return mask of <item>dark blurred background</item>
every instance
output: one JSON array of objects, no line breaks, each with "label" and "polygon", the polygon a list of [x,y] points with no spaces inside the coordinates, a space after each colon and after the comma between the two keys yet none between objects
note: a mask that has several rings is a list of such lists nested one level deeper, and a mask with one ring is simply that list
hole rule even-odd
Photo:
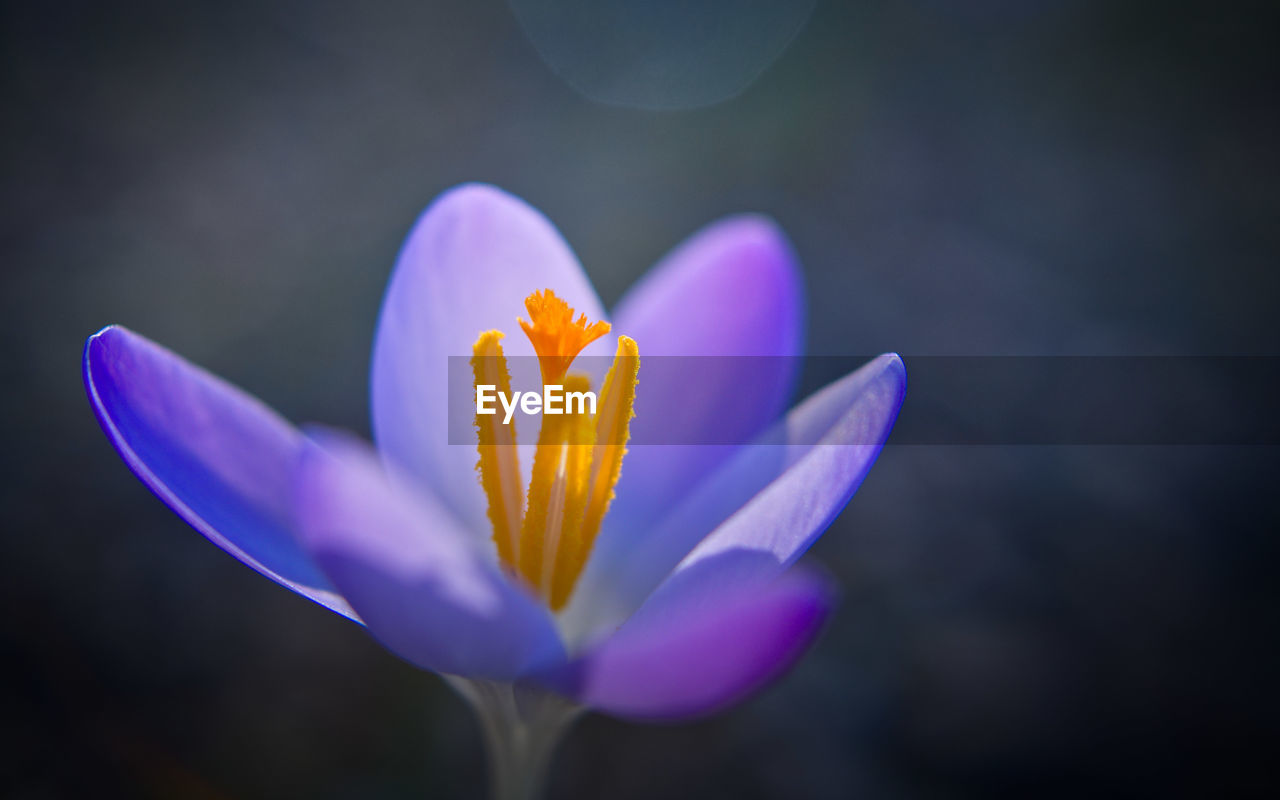
[{"label": "dark blurred background", "polygon": [[[809,285],[809,351],[832,356],[893,350],[910,355],[1279,355],[1280,160],[1274,4],[947,0],[819,2],[788,48],[738,96],[690,110],[657,111],[593,101],[548,67],[505,2],[365,4],[298,0],[281,3],[3,3],[0,27],[3,438],[0,789],[7,797],[476,797],[484,776],[479,733],[467,707],[438,679],[400,663],[352,625],[254,574],[187,528],[130,475],[98,429],[80,387],[82,340],[104,324],[120,321],[256,393],[289,417],[368,431],[367,367],[379,299],[402,237],[435,194],[462,180],[489,180],[530,200],[561,227],[609,304],[670,246],[712,218],[742,209],[771,213],[792,237]],[[959,447],[890,445],[849,508],[810,555],[844,585],[844,602],[815,650],[790,677],[748,704],[704,722],[647,728],[590,715],[560,749],[551,798],[911,798],[1265,795],[1275,781],[1278,456],[1274,447]]]}]

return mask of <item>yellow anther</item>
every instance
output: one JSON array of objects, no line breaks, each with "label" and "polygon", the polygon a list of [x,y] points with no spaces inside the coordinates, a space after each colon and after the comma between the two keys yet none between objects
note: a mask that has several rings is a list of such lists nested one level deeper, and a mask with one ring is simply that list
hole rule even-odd
[{"label": "yellow anther", "polygon": [[633,339],[621,335],[613,364],[606,377],[595,422],[595,444],[592,449],[590,483],[585,513],[576,534],[563,541],[559,549],[550,598],[550,607],[556,611],[566,603],[589,555],[611,501],[621,472],[621,465],[629,435],[629,424],[632,417],[639,366],[638,347]]},{"label": "yellow anther", "polygon": [[[478,435],[479,460],[477,466],[488,503],[488,517],[494,529],[494,539],[501,561],[514,565],[518,556],[518,537],[522,516],[522,493],[517,454],[515,424],[502,424],[502,414],[483,415],[477,414],[475,419]],[[473,347],[472,369],[476,385],[494,385],[498,391],[509,395],[511,391],[510,377],[500,341],[504,337],[500,331],[493,330],[481,334]]]},{"label": "yellow anther", "polygon": [[524,301],[530,317],[529,323],[519,318],[519,323],[533,345],[538,358],[544,384],[559,384],[574,359],[584,347],[608,333],[610,329],[609,322],[599,321],[588,325],[586,315],[581,313],[575,321],[573,309],[549,289],[530,294]]},{"label": "yellow anther", "polygon": [[[518,568],[525,579],[544,596],[549,594],[555,573],[557,552],[566,541],[574,538],[581,523],[587,498],[593,434],[589,409],[573,406],[564,414],[544,414],[529,485],[527,509],[521,530]],[[564,393],[590,391],[589,380],[582,375],[570,375],[565,380]]]}]

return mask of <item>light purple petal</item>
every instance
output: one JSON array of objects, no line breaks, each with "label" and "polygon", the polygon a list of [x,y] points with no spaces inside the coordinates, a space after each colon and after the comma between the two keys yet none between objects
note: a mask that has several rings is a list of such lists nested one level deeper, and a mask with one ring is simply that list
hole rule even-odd
[{"label": "light purple petal", "polygon": [[82,363],[87,394],[102,427],[131,470],[176,513],[214,543],[265,576],[345,616],[359,620],[294,539],[291,529],[291,481],[303,441],[300,433],[261,402],[149,340],[119,326],[109,326],[88,339]]},{"label": "light purple petal", "polygon": [[[792,248],[774,221],[759,215],[739,215],[715,222],[694,234],[659,262],[621,301],[615,311],[615,332],[635,338],[642,359],[629,449],[611,519],[625,529],[619,539],[634,540],[634,531],[643,529],[734,452],[733,444],[744,443],[779,418],[791,398],[803,344],[804,310],[802,282]],[[606,533],[601,553],[615,545]]]},{"label": "light purple petal", "polygon": [[850,499],[877,457],[894,423],[905,392],[905,369],[897,355],[884,355],[812,395],[755,443],[743,448],[666,517],[623,564],[583,575],[583,583],[566,613],[567,626],[579,635],[617,623],[648,598],[657,603],[666,592],[717,592],[728,586],[773,574],[791,564],[813,543]]},{"label": "light purple petal", "polygon": [[620,332],[645,343],[642,355],[715,355],[792,356],[801,352],[803,331],[803,291],[791,246],[773,220],[760,215],[744,214],[721,219],[700,229],[665,256],[620,301],[614,313]]},{"label": "light purple petal", "polygon": [[819,631],[835,600],[825,580],[797,571],[763,585],[735,587],[713,597],[679,605],[646,606],[614,634],[588,650],[578,660],[544,677],[550,686],[591,707],[622,717],[657,720],[682,718],[712,713],[739,701],[782,674],[802,655]]},{"label": "light purple petal", "polygon": [[[475,474],[476,451],[473,443],[449,445],[448,393],[449,356],[470,358],[475,341],[481,332],[496,328],[508,334],[502,343],[509,359],[535,354],[515,320],[528,316],[522,302],[532,291],[549,288],[593,321],[605,318],[603,307],[572,252],[549,220],[524,202],[490,185],[466,184],[444,193],[423,213],[403,247],[383,303],[374,348],[371,382],[373,429],[381,454],[431,488],[477,536],[487,539],[489,528],[484,512],[484,498]],[[611,341],[599,341],[584,350],[585,355],[612,355]],[[470,402],[470,384],[458,380],[462,402]]]},{"label": "light purple petal", "polygon": [[563,648],[548,611],[503,575],[443,505],[411,484],[390,479],[372,448],[340,434],[315,432],[299,466],[295,500],[300,536],[315,560],[365,621],[370,633],[392,651],[413,664],[437,672],[502,680],[563,659]]}]

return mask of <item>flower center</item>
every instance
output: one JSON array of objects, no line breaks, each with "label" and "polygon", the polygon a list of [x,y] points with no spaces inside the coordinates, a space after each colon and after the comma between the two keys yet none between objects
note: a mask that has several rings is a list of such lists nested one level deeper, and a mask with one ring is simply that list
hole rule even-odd
[{"label": "flower center", "polygon": [[[493,414],[476,414],[480,480],[488,502],[488,514],[500,560],[558,611],[565,605],[586,562],[614,494],[629,433],[639,365],[638,348],[631,338],[622,335],[595,409],[567,404],[563,414],[543,415],[527,492],[523,491],[517,455],[515,423]],[[588,325],[585,313],[574,319],[574,310],[549,289],[531,294],[525,301],[531,321],[517,320],[537,352],[543,385],[562,385],[565,393],[590,391],[590,377],[567,372],[581,349],[610,331],[609,323],[600,321]],[[511,395],[510,377],[501,345],[502,333],[494,330],[481,333],[473,348],[472,366],[475,385],[495,386],[499,394]]]}]

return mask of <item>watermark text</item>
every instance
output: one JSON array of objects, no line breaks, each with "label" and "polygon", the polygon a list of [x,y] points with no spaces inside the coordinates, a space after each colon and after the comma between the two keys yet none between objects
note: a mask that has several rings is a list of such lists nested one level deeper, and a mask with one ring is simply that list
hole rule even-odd
[{"label": "watermark text", "polygon": [[499,404],[504,415],[503,425],[510,424],[517,407],[526,415],[546,414],[551,415],[576,414],[596,414],[597,397],[595,392],[565,391],[562,385],[552,384],[544,385],[541,392],[532,391],[507,393],[499,391],[494,384],[476,384],[475,389],[475,406],[477,415],[497,415]]}]

